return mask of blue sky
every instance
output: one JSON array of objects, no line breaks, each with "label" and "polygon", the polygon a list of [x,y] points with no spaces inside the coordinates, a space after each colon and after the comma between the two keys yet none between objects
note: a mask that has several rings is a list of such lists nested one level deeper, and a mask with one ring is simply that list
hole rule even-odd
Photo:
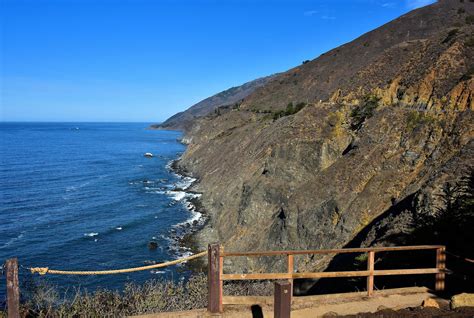
[{"label": "blue sky", "polygon": [[1,45],[0,86],[0,120],[5,121],[132,121],[159,122],[203,99],[223,90],[256,78],[289,69],[328,50],[351,40],[417,7],[430,4],[433,0],[248,0],[196,0],[192,1],[142,0],[0,0]]}]

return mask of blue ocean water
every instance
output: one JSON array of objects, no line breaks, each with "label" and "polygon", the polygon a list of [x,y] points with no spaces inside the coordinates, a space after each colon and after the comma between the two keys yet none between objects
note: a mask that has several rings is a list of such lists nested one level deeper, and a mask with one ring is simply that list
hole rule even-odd
[{"label": "blue ocean water", "polygon": [[[56,269],[86,270],[111,269],[141,266],[152,261],[158,262],[175,259],[185,252],[177,248],[176,236],[178,225],[183,225],[192,218],[197,219],[200,215],[189,210],[190,204],[183,199],[187,195],[180,191],[172,191],[174,187],[185,188],[192,180],[175,175],[169,168],[169,163],[185,151],[185,146],[177,142],[180,132],[147,130],[148,124],[126,123],[0,123],[0,202],[0,263],[11,257],[18,257],[21,266],[49,267]],[[130,281],[140,283],[147,279],[165,275],[175,275],[177,268],[173,267],[160,271],[149,271],[108,276],[75,277],[71,276],[49,276],[49,281],[62,286],[92,288],[103,287],[115,289]],[[149,250],[147,243],[153,240],[159,244],[157,250]],[[4,279],[0,280],[0,294],[4,292]],[[154,158],[144,158],[146,151],[154,154]]]}]

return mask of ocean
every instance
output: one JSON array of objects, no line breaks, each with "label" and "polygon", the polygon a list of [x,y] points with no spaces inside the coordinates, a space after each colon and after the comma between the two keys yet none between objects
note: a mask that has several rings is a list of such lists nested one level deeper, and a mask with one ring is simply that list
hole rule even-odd
[{"label": "ocean", "polygon": [[[189,200],[199,194],[185,192],[194,179],[176,174],[170,168],[170,163],[185,151],[185,146],[178,142],[181,133],[173,131],[146,130],[148,123],[0,123],[0,130],[0,217],[0,264],[10,257],[18,257],[20,266],[20,280],[27,281],[31,279],[26,267],[45,267],[68,270],[100,270],[133,267],[175,259],[191,253],[186,247],[180,246],[180,238],[204,220]],[[163,269],[118,275],[96,276],[58,276],[48,275],[43,278],[50,284],[71,288],[81,287],[93,290],[97,288],[120,289],[128,282],[141,283],[148,279],[184,277],[186,269],[182,265]],[[0,300],[4,298],[4,278],[0,278]],[[157,249],[149,249],[148,244],[152,241],[157,243]],[[144,156],[148,151],[154,155],[151,159]]]}]

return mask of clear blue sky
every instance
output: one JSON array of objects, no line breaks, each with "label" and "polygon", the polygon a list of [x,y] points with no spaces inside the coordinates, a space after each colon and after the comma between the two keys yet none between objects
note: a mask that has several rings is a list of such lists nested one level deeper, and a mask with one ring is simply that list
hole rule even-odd
[{"label": "clear blue sky", "polygon": [[0,0],[1,48],[0,82],[1,86],[0,117],[1,121],[132,121],[159,122],[203,99],[225,89],[259,77],[286,70],[350,40],[395,18],[418,6],[429,4],[432,0],[240,0],[196,0],[192,1],[140,0]]}]

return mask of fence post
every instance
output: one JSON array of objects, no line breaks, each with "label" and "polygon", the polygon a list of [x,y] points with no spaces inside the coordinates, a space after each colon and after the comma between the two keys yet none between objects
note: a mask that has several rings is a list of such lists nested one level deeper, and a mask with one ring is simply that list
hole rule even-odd
[{"label": "fence post", "polygon": [[220,244],[209,244],[208,247],[208,312],[213,314],[218,313],[222,313],[222,290],[221,271],[221,267]]},{"label": "fence post", "polygon": [[369,272],[369,274],[367,278],[367,292],[368,296],[372,296],[373,295],[374,283],[374,268],[375,252],[373,251],[369,251],[368,254],[368,258],[367,269]]},{"label": "fence post", "polygon": [[[288,254],[287,259],[287,267],[288,265],[287,271],[289,274],[293,274],[294,270],[294,257],[292,254]],[[291,278],[287,281],[289,281],[291,285],[290,291],[290,295],[292,298],[293,294],[293,288],[294,288],[293,284],[294,280]]]},{"label": "fence post", "polygon": [[445,288],[445,273],[444,271],[446,267],[446,258],[445,247],[441,247],[436,250],[436,268],[442,272],[436,274],[435,283],[435,290],[438,291],[443,291]]},{"label": "fence post", "polygon": [[274,292],[274,318],[289,318],[291,313],[291,283],[287,281],[276,281],[274,287],[275,285]]},{"label": "fence post", "polygon": [[18,262],[17,258],[16,258],[6,260],[6,277],[7,293],[7,297],[8,317],[15,318],[20,318],[19,311],[19,300],[20,296],[19,291],[18,266]]}]

